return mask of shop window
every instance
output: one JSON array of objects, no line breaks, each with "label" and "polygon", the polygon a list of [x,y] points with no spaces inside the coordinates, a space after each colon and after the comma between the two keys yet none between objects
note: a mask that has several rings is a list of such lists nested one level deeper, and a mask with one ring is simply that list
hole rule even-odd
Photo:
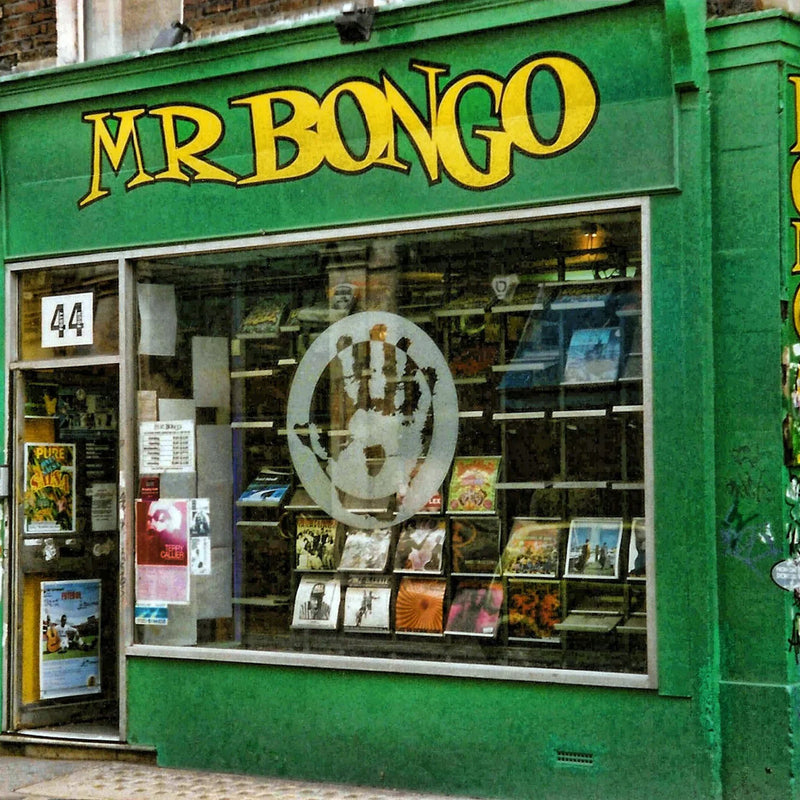
[{"label": "shop window", "polygon": [[647,542],[646,397],[641,212],[627,209],[468,225],[456,221],[436,229],[140,260],[135,265],[139,314],[138,369],[139,469],[136,506],[136,641],[141,644],[186,645],[327,656],[419,665],[432,662],[493,667],[648,674]]}]

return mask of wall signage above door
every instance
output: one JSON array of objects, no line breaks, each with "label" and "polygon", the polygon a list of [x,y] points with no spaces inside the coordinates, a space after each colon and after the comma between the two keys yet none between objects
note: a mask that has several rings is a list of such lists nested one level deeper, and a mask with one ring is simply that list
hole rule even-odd
[{"label": "wall signage above door", "polygon": [[[321,97],[302,87],[281,87],[228,99],[232,113],[224,116],[218,111],[189,101],[86,112],[81,117],[90,127],[91,168],[89,189],[77,203],[81,209],[111,194],[102,171],[109,166],[116,174],[130,174],[123,184],[128,191],[164,180],[189,184],[208,182],[244,187],[306,178],[325,166],[340,174],[357,175],[377,167],[408,174],[413,162],[401,155],[400,135],[410,143],[430,185],[447,179],[470,190],[485,190],[499,186],[512,178],[515,153],[538,159],[560,156],[580,143],[593,127],[599,110],[599,94],[594,77],[580,60],[566,53],[539,53],[521,62],[504,78],[482,69],[466,72],[441,85],[449,70],[448,65],[411,61],[409,70],[424,79],[425,107],[420,109],[406,92],[383,70],[378,81],[354,77],[336,83]],[[239,175],[223,165],[226,131],[238,125],[248,126],[253,171]],[[487,122],[470,126],[463,121],[480,105],[488,109],[479,116]]]}]

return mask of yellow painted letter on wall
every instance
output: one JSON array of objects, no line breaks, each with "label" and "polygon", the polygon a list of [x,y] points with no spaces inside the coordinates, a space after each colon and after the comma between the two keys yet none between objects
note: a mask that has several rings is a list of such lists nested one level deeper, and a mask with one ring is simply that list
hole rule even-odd
[{"label": "yellow painted letter on wall", "polygon": [[[125,188],[129,190],[143,184],[152,182],[154,178],[145,171],[136,123],[147,111],[143,107],[112,112],[87,113],[82,115],[82,120],[93,125],[90,187],[89,192],[78,201],[78,207],[82,208],[97,200],[110,194],[110,190],[102,187],[102,156],[104,152],[114,173],[119,173],[125,153],[130,145],[133,151],[136,167],[135,173],[125,184]],[[112,134],[108,127],[109,117],[118,121],[116,136]]]},{"label": "yellow painted letter on wall", "polygon": [[508,133],[500,128],[487,128],[475,127],[472,131],[472,137],[482,139],[487,143],[486,164],[484,169],[473,161],[468,152],[459,123],[459,106],[465,93],[475,88],[486,90],[490,96],[493,114],[498,114],[504,83],[488,73],[474,72],[461,77],[449,85],[442,96],[439,106],[436,138],[440,158],[445,170],[453,180],[466,187],[473,189],[483,189],[500,185],[510,177],[511,143]]},{"label": "yellow painted letter on wall", "polygon": [[[249,106],[251,115],[252,135],[254,146],[255,170],[254,174],[240,180],[238,185],[250,185],[304,177],[311,174],[321,166],[324,160],[325,152],[316,128],[320,112],[318,100],[310,93],[302,90],[284,89],[231,100],[231,106]],[[281,164],[278,150],[281,139],[294,144],[295,152],[286,164]],[[284,105],[289,109],[288,116],[279,124],[275,118],[275,106]]]},{"label": "yellow painted letter on wall", "polygon": [[[222,120],[215,112],[200,106],[184,104],[166,106],[150,109],[149,114],[161,118],[162,134],[166,159],[166,168],[153,176],[158,180],[170,180],[188,183],[192,181],[207,181],[229,183],[237,183],[238,177],[203,157],[215,147],[223,137],[224,129]],[[187,121],[195,128],[189,137],[179,142],[177,126],[179,120]]]},{"label": "yellow painted letter on wall", "polygon": [[[548,55],[534,58],[520,65],[508,78],[501,106],[501,113],[504,129],[510,133],[514,144],[523,152],[533,156],[544,157],[557,155],[573,147],[583,139],[591,128],[596,118],[599,105],[598,92],[588,71],[574,59],[561,55]],[[550,73],[559,90],[562,105],[558,125],[552,137],[543,137],[535,128],[535,110],[530,107],[530,87],[537,74],[542,72]]]},{"label": "yellow painted letter on wall", "polygon": [[[406,132],[410,141],[417,153],[430,184],[438,183],[440,179],[440,164],[437,145],[434,133],[438,123],[438,97],[437,80],[440,75],[445,75],[449,72],[446,67],[425,64],[420,62],[411,62],[410,70],[421,72],[426,78],[428,120],[427,124],[406,95],[390,78],[386,73],[382,74],[382,87],[388,103],[396,121]],[[399,161],[395,149],[390,156],[403,165],[403,171],[408,172],[410,163]],[[396,139],[392,138],[392,146],[396,148]]]},{"label": "yellow painted letter on wall", "polygon": [[[385,95],[376,85],[361,80],[351,80],[340,84],[327,93],[321,102],[318,132],[321,140],[325,145],[326,162],[335,170],[345,173],[356,173],[364,171],[376,164],[403,171],[403,165],[392,157],[394,132],[393,116]],[[359,155],[348,140],[340,119],[339,102],[345,95],[352,98],[363,120],[365,137],[363,155]]]}]

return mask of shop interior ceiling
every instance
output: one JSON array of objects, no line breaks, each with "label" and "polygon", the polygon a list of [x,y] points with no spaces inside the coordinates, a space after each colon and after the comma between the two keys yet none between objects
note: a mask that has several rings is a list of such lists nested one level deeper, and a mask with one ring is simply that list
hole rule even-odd
[{"label": "shop interior ceiling", "polygon": [[640,229],[637,217],[626,211],[498,224],[474,228],[458,227],[364,239],[343,239],[319,243],[202,253],[137,262],[139,280],[176,283],[188,290],[201,287],[206,291],[228,291],[233,281],[244,291],[277,290],[296,282],[298,276],[321,275],[332,269],[361,268],[389,268],[415,272],[426,271],[433,277],[449,274],[454,278],[476,271],[478,275],[520,273],[541,280],[557,280],[559,261],[575,266],[582,264],[598,273],[596,277],[616,277],[622,268],[629,277],[637,274],[640,264]]}]

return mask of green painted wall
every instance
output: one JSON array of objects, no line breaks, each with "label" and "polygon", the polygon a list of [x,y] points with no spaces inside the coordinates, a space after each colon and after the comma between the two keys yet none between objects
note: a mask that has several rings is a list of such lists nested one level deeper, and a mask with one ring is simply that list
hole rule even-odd
[{"label": "green painted wall", "polygon": [[792,615],[790,594],[778,588],[770,579],[770,567],[788,554],[784,535],[787,507],[783,499],[786,480],[781,430],[783,414],[780,361],[785,336],[781,302],[787,299],[788,252],[788,150],[791,140],[792,110],[784,60],[797,58],[798,24],[781,15],[752,16],[718,22],[710,28],[713,219],[714,368],[715,380],[716,497],[720,657],[720,701],[722,748],[721,778],[728,798],[783,798],[796,796],[797,753],[793,739],[797,723],[797,665],[787,646]]},{"label": "green painted wall", "polygon": [[[549,796],[567,798],[719,798],[720,720],[718,677],[713,370],[713,329],[710,245],[708,94],[702,85],[674,94],[670,77],[674,55],[668,51],[658,4],[641,3],[617,13],[608,27],[611,12],[574,21],[588,35],[578,36],[575,28],[540,23],[524,39],[526,47],[566,48],[596,68],[604,106],[593,134],[567,157],[549,163],[519,160],[516,177],[501,189],[479,195],[444,185],[424,191],[399,212],[493,206],[675,188],[652,198],[653,341],[657,357],[654,372],[656,513],[658,544],[659,693],[534,684],[306,670],[132,658],[129,663],[129,734],[132,741],[157,745],[161,762],[281,775],[497,797]],[[593,766],[565,765],[557,762],[557,750],[593,753]],[[210,716],[217,731],[235,731],[235,746],[225,746],[208,730]],[[486,53],[480,36],[472,38],[473,54],[458,65],[461,70]],[[518,38],[512,30],[492,33],[501,50]],[[398,185],[395,176],[374,176],[388,186]],[[690,76],[697,67],[684,60],[681,74]],[[214,713],[197,714],[196,697]],[[331,186],[332,176],[319,174],[320,186]],[[636,96],[645,100],[635,108],[624,107]],[[402,186],[415,186],[412,174]],[[643,115],[630,126],[631,115]]]},{"label": "green painted wall", "polygon": [[[776,121],[787,98],[783,63],[800,53],[796,22],[775,12],[711,26],[711,71],[706,62],[703,5],[681,0],[630,2],[595,11],[534,19],[533,10],[575,11],[575,3],[507,3],[487,19],[485,6],[473,0],[448,39],[438,17],[426,33],[416,9],[389,16],[368,47],[343,49],[320,27],[268,34],[61,72],[55,86],[44,77],[0,80],[3,205],[7,259],[83,251],[622,195],[651,194],[651,227],[655,514],[657,555],[658,691],[639,691],[130,657],[128,673],[129,739],[157,747],[161,763],[497,797],[610,798],[792,798],[798,761],[792,739],[798,717],[797,668],[786,646],[791,600],[769,580],[769,567],[782,555],[784,520],[780,377],[785,260],[787,134]],[[80,211],[76,202],[88,189],[89,128],[80,118],[85,111],[192,101],[230,116],[217,161],[238,173],[248,171],[248,133],[226,109],[229,97],[277,86],[300,85],[321,94],[346,76],[377,78],[383,68],[420,104],[422,81],[408,72],[409,58],[448,63],[453,77],[477,67],[504,75],[533,53],[557,50],[576,55],[590,68],[598,83],[602,106],[593,131],[577,148],[553,160],[514,156],[515,176],[492,192],[471,192],[446,180],[429,187],[406,142],[401,153],[414,162],[409,175],[375,169],[355,178],[323,169],[303,181],[236,190],[229,186],[160,184],[125,193],[130,159],[118,178],[106,177],[113,195]],[[468,103],[462,129],[491,121],[481,101]],[[593,753],[592,766],[557,763],[557,750]],[[158,166],[156,129],[142,131],[145,156]]]},{"label": "green painted wall", "polygon": [[[671,141],[673,125],[669,54],[658,4],[636,3],[621,14],[614,9],[521,25],[503,24],[502,8],[495,16],[495,28],[473,30],[455,38],[428,38],[424,25],[393,27],[383,35],[389,45],[379,51],[380,34],[365,49],[339,46],[332,25],[309,27],[296,35],[304,45],[279,51],[267,34],[253,38],[263,48],[243,58],[240,44],[198,45],[174,65],[178,55],[168,53],[134,61],[128,60],[58,74],[63,87],[58,103],[52,103],[52,88],[44,80],[0,84],[0,112],[9,109],[0,128],[4,175],[3,209],[7,225],[7,255],[14,258],[127,246],[316,227],[395,218],[641,192],[674,185]],[[398,154],[413,163],[408,175],[376,167],[358,176],[341,175],[326,167],[301,180],[241,188],[211,183],[187,185],[163,181],[125,192],[124,183],[134,174],[135,163],[129,151],[116,179],[106,162],[103,181],[113,193],[79,211],[77,203],[90,190],[91,126],[82,120],[82,113],[192,102],[225,116],[225,136],[212,154],[216,163],[240,176],[253,172],[249,117],[244,108],[227,108],[230,98],[281,87],[301,87],[321,96],[340,81],[357,76],[379,82],[381,70],[389,74],[419,107],[425,109],[425,78],[408,70],[411,59],[449,66],[449,77],[441,77],[440,88],[468,70],[487,70],[503,78],[518,64],[536,53],[563,51],[581,60],[594,75],[600,91],[600,111],[593,129],[579,146],[553,159],[514,154],[512,179],[489,192],[475,192],[445,179],[430,187],[410,145],[401,134]],[[460,117],[462,133],[470,139],[473,125],[494,126],[486,91],[467,92]],[[140,125],[145,167],[152,172],[164,168],[158,120],[148,117]],[[557,124],[555,93],[544,91],[544,79],[535,117],[546,136]],[[363,126],[350,114],[351,144],[357,147]],[[477,161],[485,159],[485,147],[473,140],[470,150]],[[533,10],[538,4],[510,3],[508,16],[526,6]],[[154,208],[170,208],[169,215],[151,213]],[[575,12],[575,4],[561,4]]]},{"label": "green painted wall", "polygon": [[[134,659],[129,664],[131,741],[158,744],[159,762],[264,774],[491,797],[556,797],[562,800],[665,798],[708,800],[716,795],[710,781],[708,745],[694,701],[661,699],[642,692],[386,675]],[[594,754],[593,766],[556,763],[558,749]],[[213,713],[198,714],[198,703]]]}]

